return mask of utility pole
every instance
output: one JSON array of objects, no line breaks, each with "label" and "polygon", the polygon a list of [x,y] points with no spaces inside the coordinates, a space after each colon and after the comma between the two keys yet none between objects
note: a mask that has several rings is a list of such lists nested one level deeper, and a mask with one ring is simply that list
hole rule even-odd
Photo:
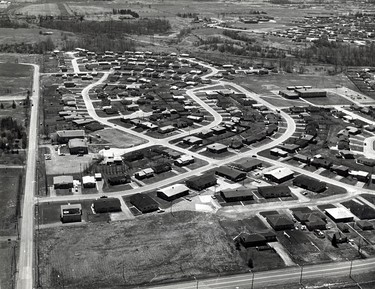
[{"label": "utility pole", "polygon": [[250,271],[249,269],[250,273],[252,273],[252,277],[251,288],[252,289],[254,288],[254,276],[255,278],[254,274],[255,276],[254,271],[253,273],[251,269]]},{"label": "utility pole", "polygon": [[196,283],[196,289],[198,289],[198,285],[199,283],[198,279],[194,276],[192,277],[195,279]]},{"label": "utility pole", "polygon": [[353,260],[351,260],[350,264],[349,277],[352,278],[352,274],[351,276],[352,273],[352,270]]},{"label": "utility pole", "polygon": [[300,279],[299,284],[302,285],[304,284],[302,284],[303,272],[303,266],[301,266]]}]

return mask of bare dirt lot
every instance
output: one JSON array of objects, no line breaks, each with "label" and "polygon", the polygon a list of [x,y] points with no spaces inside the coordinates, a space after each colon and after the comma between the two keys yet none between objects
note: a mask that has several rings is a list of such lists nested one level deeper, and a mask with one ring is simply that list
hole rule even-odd
[{"label": "bare dirt lot", "polygon": [[41,283],[44,288],[59,288],[63,283],[65,287],[78,288],[108,288],[108,284],[115,285],[131,285],[146,283],[154,283],[167,280],[192,279],[192,276],[216,276],[225,272],[229,273],[246,272],[248,268],[244,263],[214,216],[207,214],[200,214],[189,212],[176,212],[172,215],[167,213],[153,217],[141,216],[135,220],[120,222],[87,224],[86,226],[63,228],[52,228],[40,230],[40,263]]}]

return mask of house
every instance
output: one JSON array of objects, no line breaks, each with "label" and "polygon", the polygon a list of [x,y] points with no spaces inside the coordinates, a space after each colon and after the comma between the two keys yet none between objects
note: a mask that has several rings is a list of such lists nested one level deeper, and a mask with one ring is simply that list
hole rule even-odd
[{"label": "house", "polygon": [[107,179],[109,185],[113,186],[118,185],[129,183],[131,182],[131,180],[130,176],[126,175],[120,175],[118,176],[112,176]]},{"label": "house", "polygon": [[349,175],[349,168],[347,166],[339,165],[332,165],[330,169],[331,171],[336,173],[337,174],[341,176],[344,176],[345,177]]},{"label": "house", "polygon": [[186,186],[182,184],[174,184],[174,185],[166,187],[167,188],[160,189],[157,191],[157,195],[158,197],[168,201],[172,201],[178,198],[185,196],[189,194],[189,188]]},{"label": "house", "polygon": [[360,219],[360,220],[375,219],[375,209],[365,204],[361,205],[357,204],[359,205],[354,205],[350,207],[350,212],[352,213]]},{"label": "house", "polygon": [[71,155],[80,154],[88,154],[88,145],[86,140],[84,139],[75,138],[69,140],[68,145],[69,151]]},{"label": "house", "polygon": [[258,192],[262,197],[266,199],[273,198],[287,197],[291,196],[291,191],[289,187],[287,186],[281,185],[277,185],[279,186],[264,186],[258,187]]},{"label": "house", "polygon": [[207,151],[211,152],[212,153],[219,154],[227,151],[227,146],[223,144],[219,143],[215,143],[207,146]]},{"label": "house", "polygon": [[321,168],[330,169],[330,167],[331,167],[333,163],[331,161],[320,158],[313,158],[311,161],[311,165],[317,167],[317,168]]},{"label": "house", "polygon": [[61,205],[60,208],[60,219],[62,223],[81,222],[82,218],[82,209],[81,204],[68,204],[66,205]]},{"label": "house", "polygon": [[248,137],[244,139],[243,138],[243,143],[246,145],[250,145],[257,142],[264,140],[267,136],[266,137],[266,133],[262,133],[264,132],[260,133],[259,133],[255,135]]},{"label": "house", "polygon": [[93,204],[93,208],[96,213],[100,213],[117,212],[121,211],[121,204],[119,199],[117,198],[103,198],[104,197],[94,200]]},{"label": "house", "polygon": [[96,180],[94,176],[83,176],[82,179],[82,186],[85,188],[96,188]]},{"label": "house", "polygon": [[326,190],[326,183],[320,181],[309,177],[304,175],[299,175],[293,179],[293,185],[296,186],[309,190],[316,193],[320,193]]},{"label": "house", "polygon": [[325,209],[325,212],[334,222],[339,223],[345,223],[353,221],[353,220],[355,216],[348,210],[344,208],[340,207],[341,208],[331,208]]},{"label": "house", "polygon": [[274,148],[270,149],[270,154],[274,156],[286,157],[288,156],[288,152],[283,150],[284,149],[278,148]]},{"label": "house", "polygon": [[269,223],[274,230],[278,231],[283,230],[287,230],[294,229],[294,222],[285,214],[279,214],[275,215],[270,215],[266,217],[267,222]]},{"label": "house", "polygon": [[257,159],[253,158],[244,158],[234,163],[233,166],[235,168],[245,172],[249,172],[253,170],[262,166],[263,165],[261,161]]},{"label": "house", "polygon": [[171,164],[167,162],[162,162],[164,163],[158,163],[154,165],[151,167],[155,174],[158,174],[170,171],[172,168]]},{"label": "house", "polygon": [[182,155],[182,156],[175,160],[174,163],[176,165],[181,167],[184,166],[194,163],[194,157],[187,155]]},{"label": "house", "polygon": [[159,206],[159,204],[152,198],[149,195],[145,194],[138,193],[133,195],[130,198],[130,203],[136,207],[137,209],[143,213],[153,212],[154,211],[158,210]]},{"label": "house", "polygon": [[277,168],[273,170],[265,173],[264,176],[272,181],[279,183],[280,183],[284,182],[293,178],[294,174],[294,172],[288,168]]},{"label": "house", "polygon": [[307,163],[305,164],[309,163],[310,158],[304,155],[300,154],[295,154],[293,157],[294,160],[304,163]]},{"label": "house", "polygon": [[151,168],[148,168],[144,169],[135,173],[134,177],[140,180],[147,178],[153,177],[154,173],[154,170]]},{"label": "house", "polygon": [[312,211],[308,212],[300,211],[294,211],[293,215],[297,221],[301,222],[301,224],[306,225],[307,228],[311,231],[315,230],[316,229],[322,230],[326,230],[326,224],[325,219],[326,221],[326,216],[319,211]]},{"label": "house", "polygon": [[63,176],[57,176],[53,177],[53,183],[54,189],[69,189],[73,188],[73,176],[65,175],[61,175]]},{"label": "house", "polygon": [[267,245],[267,241],[265,237],[263,235],[256,233],[249,234],[247,233],[242,233],[240,236],[240,243],[246,248],[250,247],[263,246]]},{"label": "house", "polygon": [[199,145],[203,143],[203,140],[201,138],[193,136],[188,136],[183,139],[183,142],[189,145]]},{"label": "house", "polygon": [[365,171],[361,171],[351,170],[349,171],[349,175],[355,178],[359,181],[363,182],[367,182],[370,176],[370,173]]},{"label": "house", "polygon": [[211,127],[211,131],[215,134],[217,135],[222,134],[226,132],[226,128],[223,126],[217,126],[212,128]]},{"label": "house", "polygon": [[212,186],[214,186],[217,184],[217,180],[215,176],[212,174],[208,174],[204,175],[198,176],[188,179],[186,182],[187,187],[188,187],[194,190],[200,191]]},{"label": "house", "polygon": [[374,228],[373,224],[367,220],[358,220],[360,221],[356,221],[356,225],[362,230],[373,230]]},{"label": "house", "polygon": [[231,202],[248,201],[255,199],[251,190],[245,187],[241,187],[239,188],[232,189],[230,188],[221,190],[220,193],[221,197],[227,202]]},{"label": "house", "polygon": [[72,139],[83,139],[85,138],[85,134],[84,130],[65,130],[61,131],[58,131],[56,132],[57,136],[57,142],[60,144],[66,144]]},{"label": "house", "polygon": [[237,182],[246,179],[247,176],[245,172],[242,172],[236,169],[228,167],[229,166],[220,166],[222,167],[218,167],[215,171],[215,174],[226,178],[232,181]]},{"label": "house", "polygon": [[167,125],[169,126],[160,127],[158,128],[158,132],[162,134],[164,134],[172,132],[175,130],[175,127],[171,125]]}]

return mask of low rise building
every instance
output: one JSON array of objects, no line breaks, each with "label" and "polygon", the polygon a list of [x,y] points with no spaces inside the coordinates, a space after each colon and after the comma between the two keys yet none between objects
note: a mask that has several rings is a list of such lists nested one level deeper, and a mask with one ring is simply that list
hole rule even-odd
[{"label": "low rise building", "polygon": [[174,184],[174,185],[166,187],[167,188],[160,189],[157,191],[157,195],[158,197],[168,201],[172,201],[181,197],[185,196],[189,194],[189,188],[186,186],[182,184]]},{"label": "low rise building", "polygon": [[82,218],[82,209],[81,204],[69,204],[65,205],[61,205],[60,208],[60,218],[62,223],[79,222],[81,222]]}]

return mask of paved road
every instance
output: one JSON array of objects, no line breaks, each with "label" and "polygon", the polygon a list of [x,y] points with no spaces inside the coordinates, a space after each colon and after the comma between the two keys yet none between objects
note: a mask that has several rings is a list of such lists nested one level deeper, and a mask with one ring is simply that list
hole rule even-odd
[{"label": "paved road", "polygon": [[38,150],[38,116],[39,94],[39,65],[31,64],[34,68],[34,73],[32,99],[33,106],[31,108],[30,124],[28,138],[29,138],[28,145],[27,161],[25,183],[22,212],[20,242],[20,249],[18,265],[18,271],[16,287],[18,289],[33,289],[33,279],[34,275],[33,271],[34,241],[34,200],[36,185],[36,158]]},{"label": "paved road", "polygon": [[[230,276],[206,279],[201,280],[197,279],[190,282],[185,282],[168,285],[154,286],[145,287],[151,289],[173,289],[177,288],[182,289],[196,289],[198,280],[198,288],[205,289],[240,289],[251,288],[253,275],[250,273]],[[301,279],[301,267],[289,267],[284,269],[258,272],[254,273],[254,279],[253,288],[258,288],[270,285],[287,284],[298,284]],[[320,278],[349,276],[351,264],[350,260],[349,261],[339,262],[304,266],[302,270],[302,283],[308,279],[316,279]],[[356,274],[375,271],[375,258],[371,258],[369,259],[353,261],[351,270],[352,276]]]}]

